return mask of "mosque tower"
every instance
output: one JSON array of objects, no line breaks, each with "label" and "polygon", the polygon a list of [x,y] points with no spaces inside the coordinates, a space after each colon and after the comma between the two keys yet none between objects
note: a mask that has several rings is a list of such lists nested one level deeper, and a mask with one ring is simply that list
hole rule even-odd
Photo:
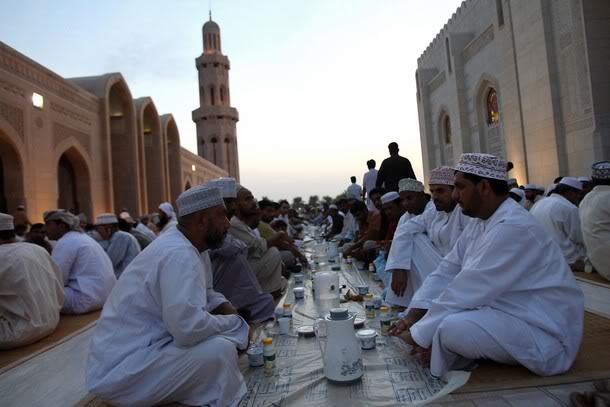
[{"label": "mosque tower", "polygon": [[229,175],[239,180],[239,168],[236,129],[236,124],[239,119],[238,111],[230,105],[230,98],[229,75],[230,63],[228,57],[222,54],[220,31],[218,24],[212,20],[210,11],[210,18],[203,26],[203,53],[196,60],[199,82],[199,95],[200,107],[192,112],[192,119],[196,123],[197,135],[198,155],[227,171]]}]

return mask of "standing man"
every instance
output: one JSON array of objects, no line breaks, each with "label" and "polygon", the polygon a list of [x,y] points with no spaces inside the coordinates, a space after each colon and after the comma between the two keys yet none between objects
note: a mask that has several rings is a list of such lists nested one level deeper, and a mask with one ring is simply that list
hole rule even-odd
[{"label": "standing man", "polygon": [[102,308],[116,282],[113,266],[107,255],[98,243],[80,229],[80,219],[65,210],[57,209],[45,212],[43,216],[45,221],[49,238],[58,241],[53,250],[52,257],[62,274],[63,278],[65,300],[61,313],[72,314],[82,314]]},{"label": "standing man", "polygon": [[197,186],[182,193],[176,200],[180,217],[178,226],[169,229],[157,238],[147,249],[148,256],[138,256],[125,271],[107,302],[93,333],[86,367],[86,385],[90,392],[115,405],[126,406],[147,406],[167,404],[175,402],[192,406],[236,406],[247,391],[244,380],[237,364],[237,350],[248,346],[248,326],[229,302],[212,288],[212,272],[208,262],[202,261],[201,253],[221,247],[229,225],[220,191],[216,187]]},{"label": "standing man", "polygon": [[372,159],[367,162],[367,166],[369,170],[364,174],[363,179],[363,187],[362,196],[363,200],[366,196],[366,203],[369,210],[374,210],[374,206],[371,200],[369,195],[371,190],[372,190],[376,187],[376,183],[378,171],[376,168],[376,161]]},{"label": "standing man", "polygon": [[575,271],[584,271],[584,263],[582,263],[582,259],[586,254],[582,232],[578,206],[580,198],[582,187],[581,183],[576,179],[571,177],[563,177],[556,187],[550,197],[539,202],[532,209],[530,213],[544,228],[560,247],[564,257],[570,266]]},{"label": "standing man", "polygon": [[129,264],[141,251],[138,241],[134,236],[127,232],[119,230],[117,217],[111,213],[106,213],[96,217],[96,229],[101,238],[98,242],[111,260],[114,270],[116,278],[119,279],[122,273]]},{"label": "standing man", "polygon": [[610,280],[610,173],[610,161],[604,161],[593,164],[592,169],[592,179],[591,183],[593,187],[592,191],[585,196],[580,205],[579,210],[583,236],[589,259],[598,273],[608,280]]},{"label": "standing man", "polygon": [[384,186],[387,191],[398,191],[399,187],[398,185],[400,180],[404,178],[410,178],[415,180],[416,178],[410,162],[407,158],[398,155],[399,151],[398,143],[392,141],[388,146],[390,157],[385,159],[382,163],[377,175],[376,185],[377,187]]},{"label": "standing man", "polygon": [[357,180],[355,176],[350,176],[351,185],[347,187],[346,194],[350,194],[350,195],[358,197],[359,200],[362,195],[363,195],[363,191],[361,186],[356,183]]},{"label": "standing man", "polygon": [[[558,246],[538,222],[513,200],[508,198],[506,163],[497,157],[480,153],[468,153],[462,155],[456,168],[453,197],[457,200],[464,214],[473,218],[448,254],[433,273],[427,277],[414,298],[407,316],[390,333],[399,336],[419,353],[424,361],[429,360],[431,374],[439,377],[451,370],[466,369],[474,360],[485,359],[512,365],[521,365],[536,374],[545,376],[563,373],[570,368],[579,350],[583,331],[584,297]],[[417,308],[413,304],[418,299],[427,303],[426,309]]]}]

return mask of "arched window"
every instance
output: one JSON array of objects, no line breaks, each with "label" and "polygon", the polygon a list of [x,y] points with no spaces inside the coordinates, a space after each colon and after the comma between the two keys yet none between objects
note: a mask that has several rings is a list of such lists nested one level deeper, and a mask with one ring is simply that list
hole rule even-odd
[{"label": "arched window", "polygon": [[447,114],[444,119],[443,124],[443,132],[445,144],[451,144],[452,142],[452,138],[451,127],[450,118]]},{"label": "arched window", "polygon": [[200,102],[202,106],[205,104],[205,88],[204,86],[200,86]]},{"label": "arched window", "polygon": [[498,105],[497,94],[494,88],[490,88],[487,94],[486,101],[487,124],[490,126],[499,124],[499,112]]},{"label": "arched window", "polygon": [[217,140],[215,137],[211,139],[212,147],[212,153],[213,163],[216,164],[217,164]]},{"label": "arched window", "polygon": [[220,86],[219,92],[220,94],[220,104],[223,105],[225,104],[225,90],[224,86]]},{"label": "arched window", "polygon": [[448,70],[449,74],[450,73],[452,72],[451,57],[450,49],[449,38],[445,38],[446,55]]},{"label": "arched window", "polygon": [[189,180],[187,180],[185,184],[184,191],[185,189],[185,191],[190,189],[191,188],[191,184]]},{"label": "arched window", "polygon": [[205,144],[203,138],[200,138],[198,141],[198,152],[200,156],[204,156],[204,150]]},{"label": "arched window", "polygon": [[230,140],[227,136],[224,140],[226,155],[226,169],[229,173],[231,170],[231,157]]},{"label": "arched window", "polygon": [[215,90],[213,85],[211,85],[210,88],[210,102],[211,106],[214,106],[216,101],[215,98]]}]

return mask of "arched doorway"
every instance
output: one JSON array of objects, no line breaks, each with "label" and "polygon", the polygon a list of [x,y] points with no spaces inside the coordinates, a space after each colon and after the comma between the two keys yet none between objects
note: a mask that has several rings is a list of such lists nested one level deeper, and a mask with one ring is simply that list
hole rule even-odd
[{"label": "arched doorway", "polygon": [[187,180],[185,185],[184,190],[185,191],[189,190],[191,188],[191,184],[190,181]]},{"label": "arched doorway", "polygon": [[10,139],[9,136],[0,129],[0,212],[7,213],[13,213],[19,205],[25,204],[23,168],[19,152]]},{"label": "arched doorway", "polygon": [[479,143],[481,151],[500,157],[506,158],[506,150],[502,122],[501,102],[500,94],[494,84],[487,80],[483,80],[480,85],[477,95],[477,113],[479,125]]},{"label": "arched doorway", "polygon": [[162,126],[164,130],[166,146],[167,177],[168,183],[168,190],[170,199],[173,203],[181,192],[181,172],[182,164],[179,132],[175,120],[171,114],[161,116]]},{"label": "arched doorway", "polygon": [[89,217],[92,217],[89,171],[88,167],[84,159],[75,147],[71,147],[60,156],[57,166],[58,198],[57,208],[68,210],[76,214],[83,212]]}]

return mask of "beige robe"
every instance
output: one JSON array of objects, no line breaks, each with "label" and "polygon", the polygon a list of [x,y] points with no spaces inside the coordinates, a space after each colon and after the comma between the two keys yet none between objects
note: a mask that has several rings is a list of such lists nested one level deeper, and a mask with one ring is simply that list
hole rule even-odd
[{"label": "beige robe", "polygon": [[231,225],[229,232],[232,236],[241,241],[248,247],[248,261],[252,268],[262,289],[266,292],[270,293],[284,288],[286,284],[284,279],[281,274],[282,268],[282,259],[279,250],[274,247],[268,248],[266,239],[260,238],[256,236],[250,227],[234,216],[231,220]]},{"label": "beige robe", "polygon": [[32,343],[48,335],[54,331],[59,321],[59,315],[64,301],[62,276],[57,266],[45,249],[36,245],[28,243],[13,243],[0,245],[0,349],[8,349]]}]

